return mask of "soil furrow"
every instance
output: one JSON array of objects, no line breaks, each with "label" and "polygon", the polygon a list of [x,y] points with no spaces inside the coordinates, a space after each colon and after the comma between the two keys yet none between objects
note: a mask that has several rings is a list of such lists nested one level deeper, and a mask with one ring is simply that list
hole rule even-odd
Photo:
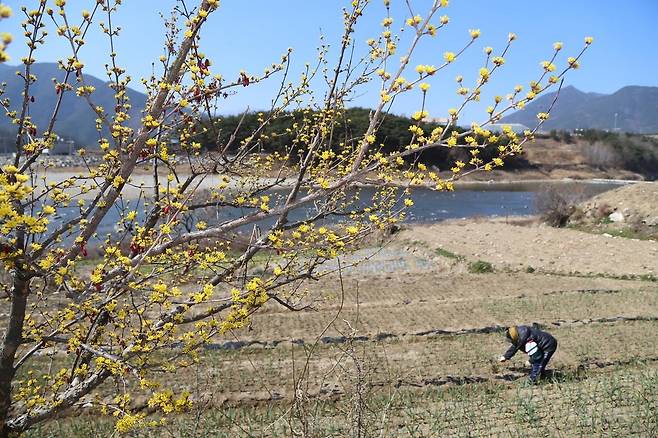
[{"label": "soil furrow", "polygon": [[[478,334],[489,334],[503,331],[506,327],[502,325],[493,325],[484,327],[466,328],[454,330],[434,329],[412,333],[403,333],[399,334],[389,333],[379,333],[374,335],[346,336],[325,336],[316,341],[322,344],[341,344],[349,342],[377,342],[389,339],[400,339],[408,337],[456,336]],[[541,327],[558,327],[577,326],[593,324],[606,324],[622,322],[647,321],[658,321],[658,316],[620,316],[596,318],[565,320],[557,320],[550,322],[536,322],[532,324]],[[301,339],[291,340],[263,340],[231,341],[208,344],[204,347],[209,350],[237,350],[248,347],[257,346],[271,348],[288,343],[296,345],[311,345],[317,342]]]}]

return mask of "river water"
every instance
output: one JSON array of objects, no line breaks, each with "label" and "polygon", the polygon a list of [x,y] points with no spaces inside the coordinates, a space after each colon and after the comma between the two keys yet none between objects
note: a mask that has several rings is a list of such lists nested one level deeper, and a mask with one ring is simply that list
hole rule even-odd
[{"label": "river water", "polygon": [[[591,196],[615,188],[620,187],[620,183],[590,181],[575,183],[520,183],[508,184],[494,183],[470,184],[459,187],[453,192],[439,192],[423,188],[415,188],[410,196],[415,204],[407,210],[406,223],[429,223],[447,219],[478,217],[497,217],[530,215],[536,213],[535,204],[537,193],[550,187],[563,187],[559,190],[570,192],[579,191],[581,196],[586,195]],[[237,218],[254,211],[249,209],[227,207],[220,209],[206,209],[201,218],[210,225]],[[102,241],[107,235],[127,231],[118,229],[116,225],[120,216],[121,209],[115,208],[108,213],[98,229],[98,238]],[[78,214],[77,208],[59,209],[58,214],[50,224],[51,229]],[[289,221],[304,220],[315,213],[312,208],[303,208],[290,212]],[[359,197],[365,204],[372,196],[374,189],[365,187],[361,189]],[[138,211],[137,222],[145,216],[144,207],[137,206],[125,206],[129,210],[134,209]],[[258,224],[262,228],[266,228],[273,221],[263,221]],[[322,220],[326,223],[340,221],[340,218],[329,218]],[[195,218],[187,218],[188,227],[192,228]],[[286,192],[275,192],[272,196],[284,196]],[[251,225],[241,231],[251,230]],[[73,237],[66,237],[68,242]]]},{"label": "river water", "polygon": [[565,182],[561,182],[495,183],[470,184],[458,188],[452,192],[438,192],[426,189],[419,189],[413,192],[412,197],[415,203],[409,210],[408,222],[431,222],[447,219],[478,217],[496,217],[529,215],[536,214],[536,197],[539,192],[553,188],[560,192],[567,193],[577,193],[578,198],[587,198],[612,189],[620,187],[624,183],[590,181],[586,182]]}]

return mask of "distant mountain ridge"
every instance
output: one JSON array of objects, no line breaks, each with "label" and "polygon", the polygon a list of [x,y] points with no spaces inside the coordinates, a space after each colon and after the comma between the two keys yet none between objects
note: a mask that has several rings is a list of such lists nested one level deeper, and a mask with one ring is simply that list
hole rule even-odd
[{"label": "distant mountain ridge", "polygon": [[[642,86],[626,86],[611,94],[589,93],[581,91],[572,86],[567,86],[561,90],[556,104],[552,110],[550,119],[546,121],[542,127],[544,131],[552,130],[595,129],[612,131],[616,127],[618,131],[636,133],[658,133],[658,87]],[[555,92],[544,95],[529,104],[523,109],[501,119],[501,123],[520,123],[531,127],[536,125],[537,121],[536,114],[547,110],[554,99]]]},{"label": "distant mountain ridge", "polygon": [[[97,146],[98,134],[95,128],[96,115],[85,100],[75,95],[75,91],[70,91],[65,94],[56,122],[54,132],[61,136],[75,140],[80,145],[92,147]],[[33,74],[37,76],[37,81],[30,86],[30,96],[34,97],[35,103],[31,104],[31,116],[41,132],[45,129],[54,109],[57,97],[52,78],[62,81],[66,72],[59,70],[56,63],[34,63],[31,70]],[[2,98],[10,98],[12,109],[19,110],[22,103],[23,79],[15,74],[17,70],[21,70],[23,66],[15,66],[0,64],[0,82],[7,82],[6,91]],[[86,85],[91,85],[96,89],[92,96],[94,104],[102,106],[109,112],[113,110],[115,103],[114,92],[105,81],[85,73],[84,77]],[[140,113],[146,102],[146,95],[130,88],[127,93],[133,108],[129,112],[134,127],[138,125],[140,118]],[[15,127],[8,118],[3,116],[0,120],[0,130],[14,132]],[[68,81],[74,88],[78,86],[74,77]]]},{"label": "distant mountain ridge", "polygon": [[[658,87],[638,86],[627,86],[611,94],[584,92],[572,86],[562,88],[550,119],[545,122],[542,129],[546,131],[554,129],[559,130],[587,129],[614,130],[616,113],[616,127],[622,132],[645,133],[658,133]],[[58,115],[54,131],[63,137],[75,140],[79,146],[93,147],[97,145],[98,134],[95,128],[96,115],[84,99],[75,96],[75,92],[67,92]],[[34,63],[31,71],[39,78],[29,89],[36,102],[31,106],[31,117],[42,131],[50,119],[57,97],[52,79],[62,80],[65,72],[59,69],[55,63]],[[503,118],[501,123],[519,123],[532,128],[537,123],[536,114],[547,110],[555,97],[555,93],[549,93],[538,98],[523,109]],[[6,92],[1,98],[10,98],[11,108],[18,110],[22,101],[23,79],[15,74],[22,67],[0,64],[0,82],[7,82]],[[90,75],[85,75],[85,84],[94,86],[93,102],[111,111],[114,107],[114,92],[105,81]],[[146,95],[129,88],[128,93],[132,106],[130,113],[132,126],[136,127],[140,119],[140,113],[146,103]],[[7,117],[0,117],[0,133],[8,131],[13,134],[15,128]],[[74,79],[71,84],[77,89]]]}]

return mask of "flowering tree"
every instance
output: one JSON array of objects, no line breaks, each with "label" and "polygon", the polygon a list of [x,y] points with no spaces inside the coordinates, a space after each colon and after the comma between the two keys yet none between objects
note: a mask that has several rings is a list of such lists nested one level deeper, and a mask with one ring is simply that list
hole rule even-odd
[{"label": "flowering tree", "polygon": [[[300,298],[299,283],[322,274],[322,263],[352,251],[363,237],[404,219],[404,206],[410,206],[409,187],[421,184],[448,191],[459,176],[501,166],[505,158],[522,152],[535,130],[518,135],[508,128],[498,135],[486,127],[560,82],[564,74],[574,67],[591,41],[558,73],[554,62],[562,46],[559,42],[525,95],[519,85],[507,98],[496,97],[483,120],[461,132],[454,129],[465,106],[480,99],[480,92],[503,65],[514,34],[499,54],[487,47],[477,81],[470,87],[457,77],[461,106],[450,110],[447,125],[425,133],[420,122],[428,116],[424,103],[432,97],[426,80],[457,60],[481,34],[471,29],[463,47],[431,63],[411,67],[412,55],[422,39],[435,37],[450,20],[440,12],[449,1],[435,0],[422,16],[411,12],[404,26],[412,35],[407,45],[394,29],[388,0],[381,33],[363,45],[352,36],[370,1],[354,0],[344,10],[344,30],[330,66],[328,45],[321,46],[315,66],[307,66],[298,80],[290,80],[290,49],[260,75],[243,71],[224,79],[201,51],[201,30],[219,6],[218,0],[203,0],[192,6],[181,0],[165,26],[165,51],[160,58],[161,74],[142,80],[149,94],[139,121],[131,120],[127,88],[130,81],[113,48],[120,31],[111,20],[121,0],[97,0],[90,11],[72,13],[64,0],[39,1],[34,10],[23,8],[27,53],[22,60],[23,97],[21,102],[0,101],[5,113],[16,125],[15,158],[0,171],[0,244],[9,314],[2,322],[4,330],[0,360],[0,424],[3,436],[26,430],[76,406],[116,415],[118,432],[149,424],[144,410],[137,410],[134,394],[145,394],[150,412],[172,413],[189,408],[190,397],[156,385],[151,376],[195,363],[199,349],[216,335],[246,326],[252,314],[268,303],[294,310]],[[78,151],[88,165],[84,172],[53,181],[44,172],[43,152],[54,144],[63,95],[75,93],[95,114],[102,161],[95,164],[88,158],[97,147]],[[201,134],[219,139],[221,126],[210,119],[223,99],[268,79],[281,83],[268,111],[262,112],[257,129],[245,136],[233,135],[204,152],[198,139]],[[51,86],[57,98],[54,108],[41,108],[31,100],[31,90],[38,79],[30,70],[48,37],[44,23],[51,22],[71,49],[59,63],[62,75]],[[100,28],[109,40],[108,85],[115,93],[114,108],[103,108],[94,102],[95,88],[85,83],[83,60],[78,56],[88,33]],[[420,107],[409,127],[413,140],[400,150],[383,152],[376,140],[378,129],[398,95],[417,92]],[[356,90],[376,83],[379,90],[366,132],[357,136],[339,129],[347,104]],[[466,148],[471,159],[455,162],[448,175],[438,175],[416,161],[421,152],[437,148]],[[268,136],[284,134],[291,139],[285,152],[262,154],[261,145]],[[270,126],[293,111],[301,117],[284,133],[271,132]],[[375,189],[366,206],[356,203],[357,183],[367,180]],[[202,212],[241,211],[236,217],[204,222]],[[36,110],[53,113],[47,125],[37,126],[30,117]],[[115,231],[102,236],[99,227],[108,220],[115,224]],[[482,160],[481,150],[495,148],[494,159]],[[549,113],[538,114],[538,128]],[[0,5],[0,15],[7,16],[10,10]]]}]

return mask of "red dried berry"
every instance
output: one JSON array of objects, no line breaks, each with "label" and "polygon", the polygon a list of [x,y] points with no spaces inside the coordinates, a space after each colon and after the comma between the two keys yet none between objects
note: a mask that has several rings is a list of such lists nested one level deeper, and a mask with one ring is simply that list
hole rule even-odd
[{"label": "red dried berry", "polygon": [[250,83],[250,79],[249,78],[245,73],[241,73],[241,77],[239,80],[243,87],[247,87]]}]

